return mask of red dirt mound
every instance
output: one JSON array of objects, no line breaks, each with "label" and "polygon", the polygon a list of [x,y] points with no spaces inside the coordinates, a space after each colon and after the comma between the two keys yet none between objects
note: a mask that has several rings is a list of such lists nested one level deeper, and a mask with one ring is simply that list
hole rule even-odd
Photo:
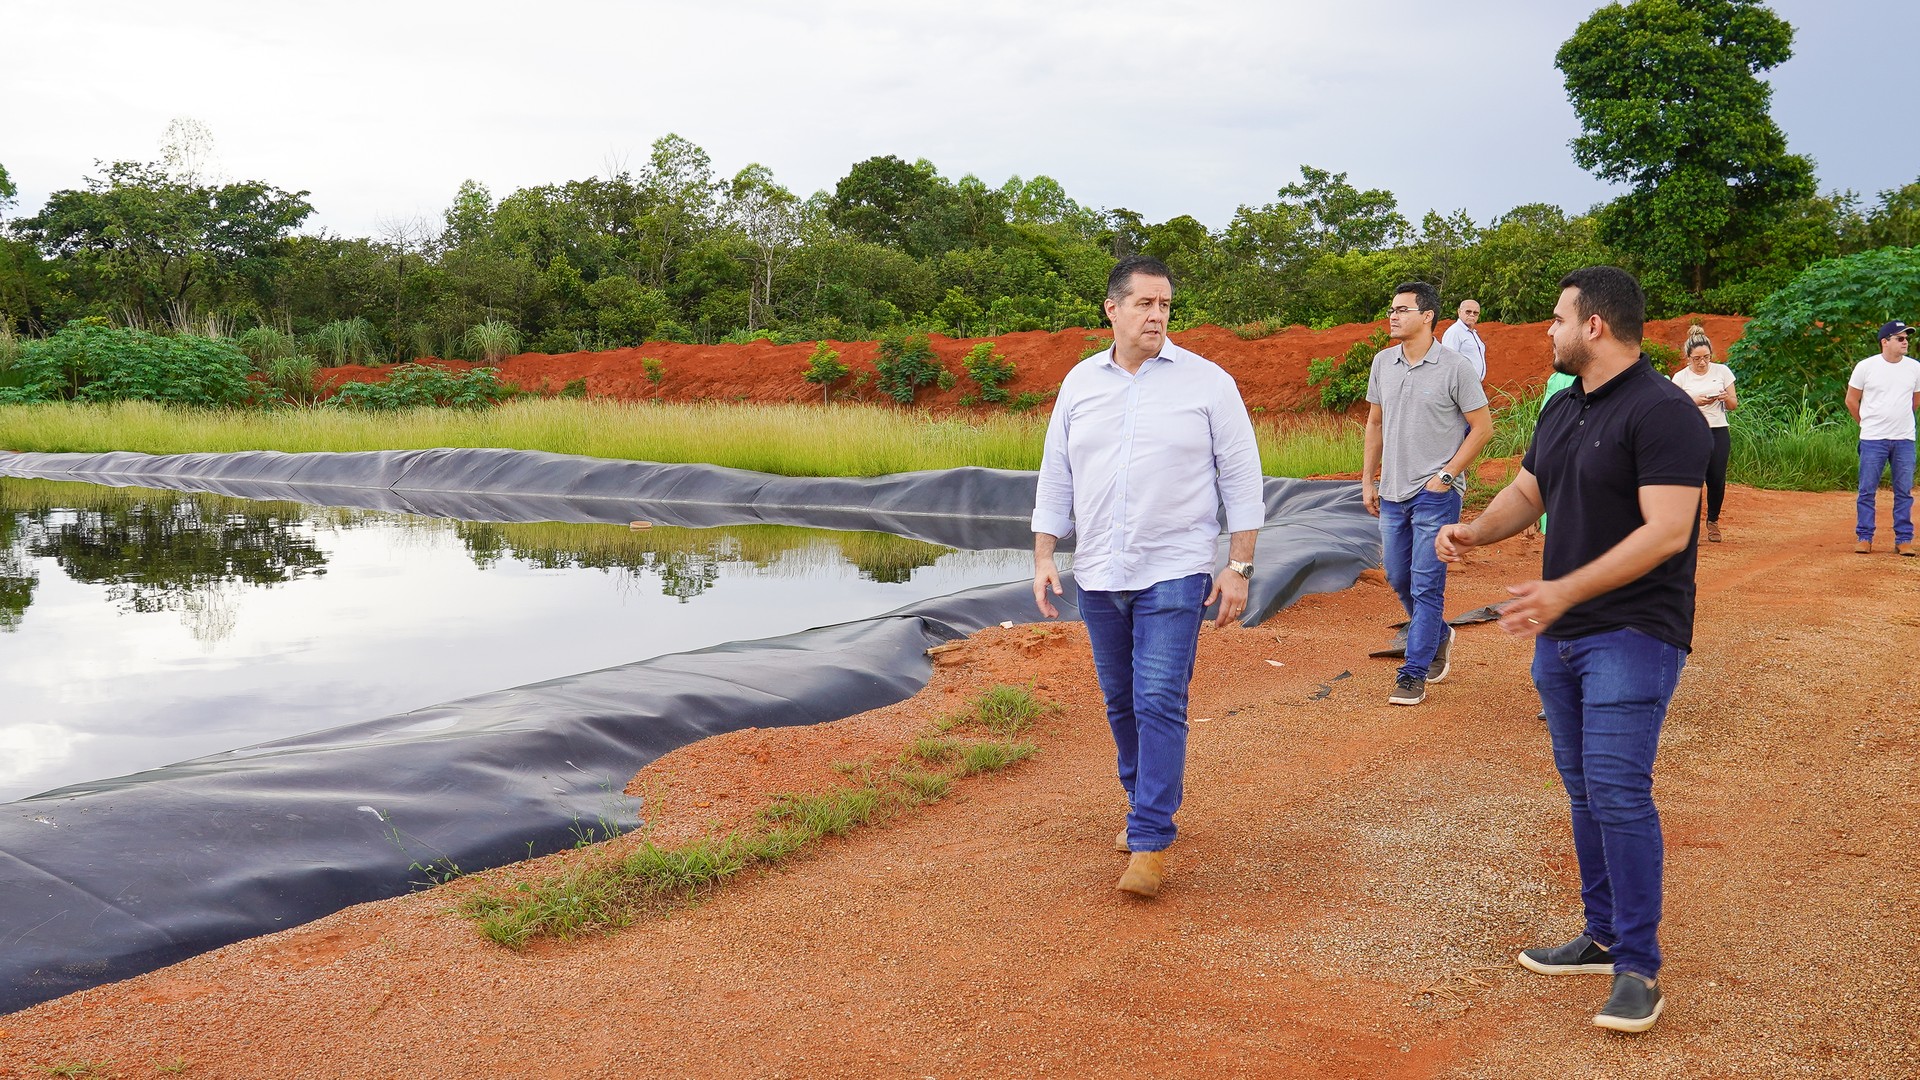
[{"label": "red dirt mound", "polygon": [[[820,401],[820,391],[802,379],[813,344],[755,344],[701,345],[658,343],[601,352],[556,354],[528,353],[512,356],[499,365],[504,381],[530,392],[552,394],[581,379],[589,396],[631,400],[773,403]],[[1231,330],[1209,325],[1174,333],[1175,341],[1218,362],[1234,375],[1249,408],[1271,412],[1295,410],[1317,404],[1317,393],[1306,384],[1310,359],[1335,356],[1385,326],[1382,322],[1349,324],[1318,331],[1298,325],[1260,339],[1244,340]],[[960,397],[977,390],[963,374],[961,359],[978,342],[991,340],[1018,371],[1006,388],[1013,394],[1052,391],[1079,359],[1108,345],[1110,331],[1071,329],[1052,333],[1036,331],[991,338],[955,339],[933,334],[929,340],[941,364],[958,378],[953,390],[923,389],[918,404],[943,412],[961,409]],[[1483,321],[1479,328],[1489,352],[1489,387],[1518,396],[1543,384],[1550,369],[1551,351],[1544,323],[1507,325]],[[1649,322],[1646,338],[1679,349],[1690,323],[1701,322],[1721,355],[1744,329],[1745,317],[1708,315]],[[836,390],[878,398],[872,384],[875,342],[830,342],[855,375],[867,374],[863,388]],[[328,383],[382,380],[386,369],[351,366],[326,369]],[[647,378],[645,359],[659,360],[662,375],[658,383]],[[459,361],[433,361],[456,370],[479,366]]]}]

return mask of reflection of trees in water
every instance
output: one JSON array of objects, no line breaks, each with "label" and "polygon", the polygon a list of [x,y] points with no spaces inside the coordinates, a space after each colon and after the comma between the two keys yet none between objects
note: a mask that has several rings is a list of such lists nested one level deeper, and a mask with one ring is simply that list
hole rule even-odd
[{"label": "reflection of trees in water", "polygon": [[27,562],[15,541],[21,525],[19,516],[0,508],[0,632],[14,631],[20,624],[26,609],[30,606],[38,581],[38,576]]},{"label": "reflection of trees in water", "polygon": [[325,573],[326,557],[312,539],[300,506],[113,488],[91,493],[85,485],[59,484],[49,492],[1,488],[0,533],[0,624],[16,625],[30,600],[34,582],[27,558],[52,559],[74,582],[103,585],[110,600],[131,612],[176,611],[202,643],[218,642],[234,629],[237,585],[271,585]]},{"label": "reflection of trees in water", "polygon": [[663,594],[685,601],[716,585],[722,568],[729,564],[752,567],[756,572],[779,577],[823,577],[850,563],[864,578],[888,584],[909,581],[915,570],[930,565],[954,549],[879,533],[850,533],[766,525],[737,526],[711,529],[657,528],[633,531],[619,526],[562,523],[490,524],[455,522],[455,528],[476,563],[485,568],[508,555],[541,569],[589,568],[659,579]]}]

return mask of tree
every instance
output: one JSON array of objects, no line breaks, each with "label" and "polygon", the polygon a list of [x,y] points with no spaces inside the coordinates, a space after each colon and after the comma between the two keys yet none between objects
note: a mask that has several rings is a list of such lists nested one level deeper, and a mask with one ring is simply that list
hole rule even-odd
[{"label": "tree", "polygon": [[1873,350],[1878,327],[1890,319],[1907,317],[1920,308],[1920,249],[1891,247],[1818,262],[1760,304],[1738,340],[1729,349],[1728,362],[1740,372],[1743,388],[1750,387],[1754,397],[1795,405],[1805,400],[1820,412],[1838,412],[1853,364]]},{"label": "tree", "polygon": [[53,257],[67,258],[97,281],[104,299],[143,319],[176,316],[198,304],[223,305],[242,299],[265,300],[281,269],[289,234],[314,211],[302,192],[287,192],[257,180],[209,187],[176,179],[162,166],[119,161],[107,168],[105,177],[90,179],[86,190],[55,191],[39,214],[16,223],[16,230]]},{"label": "tree", "polygon": [[0,165],[0,211],[9,207],[17,200],[17,187],[10,177],[4,165]]},{"label": "tree", "polygon": [[742,169],[731,182],[726,208],[726,220],[744,235],[750,246],[753,273],[748,294],[747,327],[750,331],[763,325],[772,314],[775,275],[789,259],[798,239],[798,200],[789,190],[775,182],[771,170],[755,162]]},{"label": "tree", "polygon": [[1734,243],[1768,229],[1790,203],[1815,194],[1812,160],[1787,152],[1785,138],[1769,114],[1771,87],[1757,76],[1791,57],[1792,27],[1755,0],[1635,0],[1607,5],[1587,18],[1557,52],[1556,60],[1583,131],[1571,144],[1576,163],[1603,179],[1627,185],[1629,190],[1599,212],[1600,239],[1637,259],[1644,276],[1668,272],[1696,296],[1744,268],[1728,265],[1720,255]]},{"label": "tree", "polygon": [[[992,202],[977,191],[978,205],[964,205],[930,162],[922,160],[909,164],[895,155],[875,156],[857,164],[837,183],[827,213],[834,226],[856,239],[897,248],[919,258],[936,255],[957,245]],[[1005,200],[1005,189],[998,194]]]}]

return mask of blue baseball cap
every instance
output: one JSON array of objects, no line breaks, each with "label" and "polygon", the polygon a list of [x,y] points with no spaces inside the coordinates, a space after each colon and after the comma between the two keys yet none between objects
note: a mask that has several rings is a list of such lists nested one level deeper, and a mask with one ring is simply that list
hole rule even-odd
[{"label": "blue baseball cap", "polygon": [[1910,330],[1909,324],[1898,320],[1886,322],[1879,330],[1879,339],[1883,341],[1889,338]]}]

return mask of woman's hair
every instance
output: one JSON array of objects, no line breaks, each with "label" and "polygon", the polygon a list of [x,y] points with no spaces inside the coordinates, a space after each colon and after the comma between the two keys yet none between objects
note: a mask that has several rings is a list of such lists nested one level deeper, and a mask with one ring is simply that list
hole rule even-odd
[{"label": "woman's hair", "polygon": [[1698,324],[1691,324],[1682,351],[1683,357],[1689,357],[1695,348],[1705,346],[1712,355],[1713,347],[1702,326]]}]

